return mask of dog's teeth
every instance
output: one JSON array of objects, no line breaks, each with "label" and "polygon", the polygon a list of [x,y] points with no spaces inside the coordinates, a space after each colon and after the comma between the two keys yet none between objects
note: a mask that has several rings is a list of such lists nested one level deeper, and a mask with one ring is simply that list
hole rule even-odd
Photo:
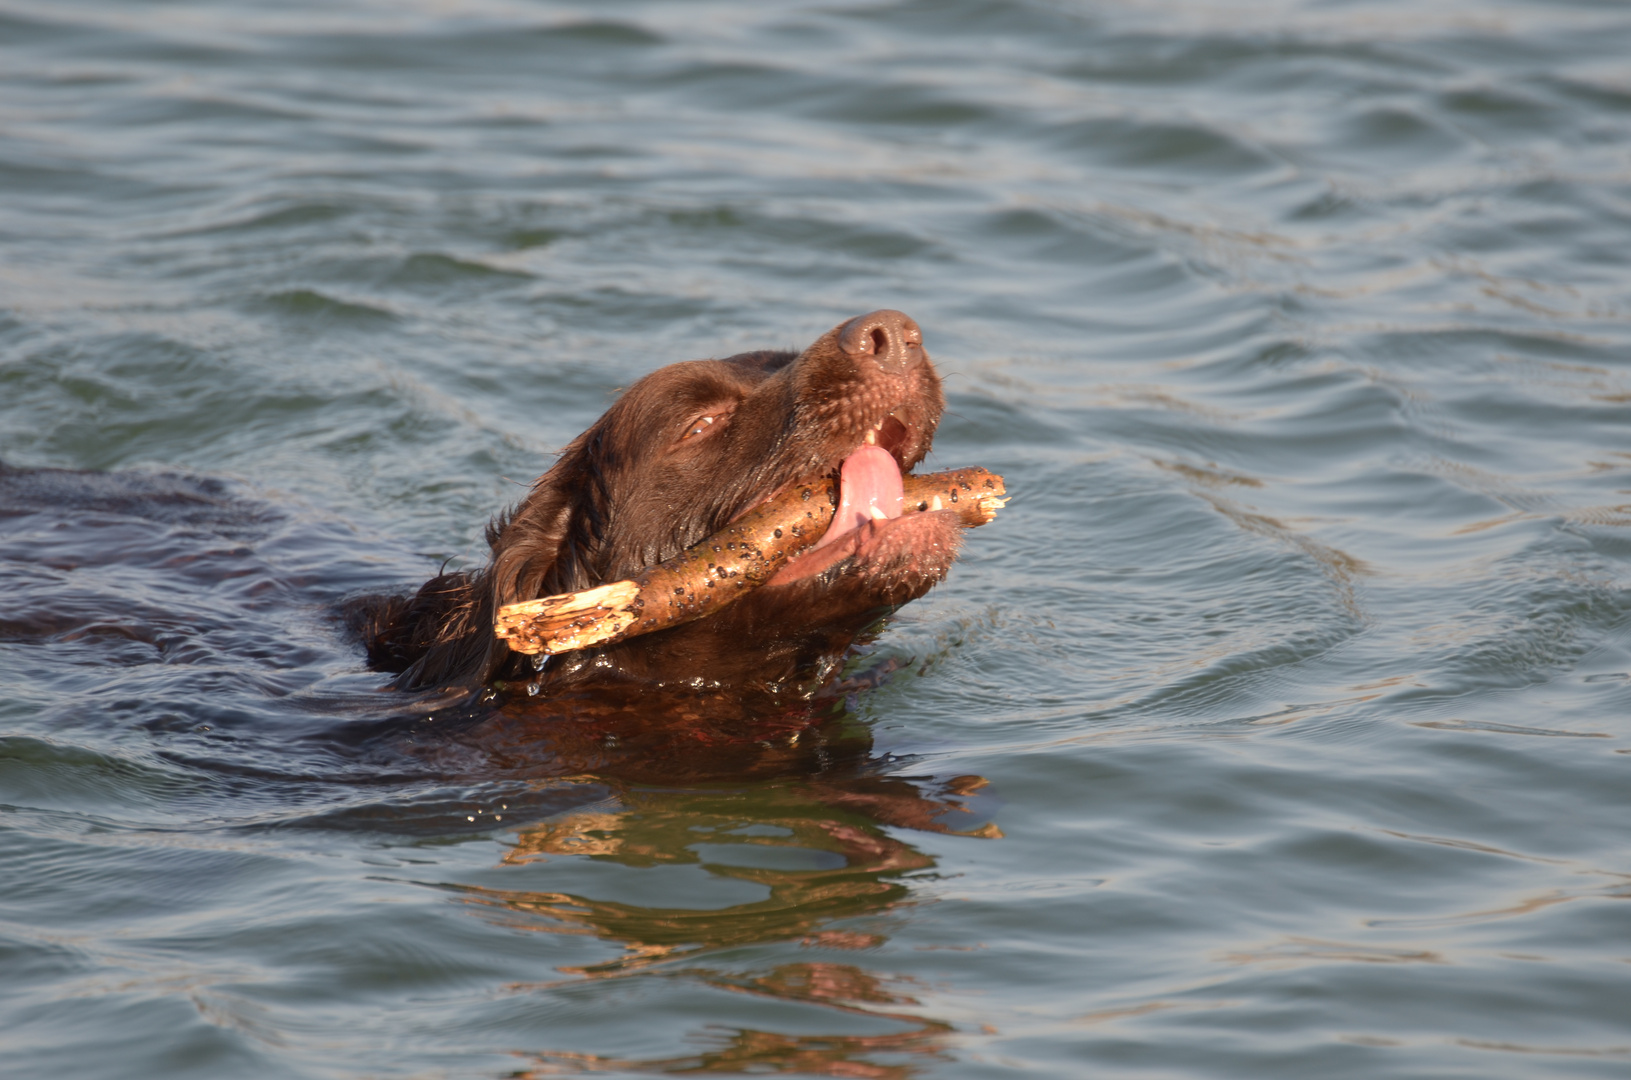
[{"label": "dog's teeth", "polygon": [[930,505],[930,511],[940,511],[944,509],[944,505],[941,499],[937,494],[932,499]]},{"label": "dog's teeth", "polygon": [[877,445],[877,433],[876,429],[869,429],[865,434],[865,442],[869,445]]},{"label": "dog's teeth", "polygon": [[875,505],[869,507],[870,514],[874,520],[881,520],[885,521],[889,520],[888,515],[880,508]]}]

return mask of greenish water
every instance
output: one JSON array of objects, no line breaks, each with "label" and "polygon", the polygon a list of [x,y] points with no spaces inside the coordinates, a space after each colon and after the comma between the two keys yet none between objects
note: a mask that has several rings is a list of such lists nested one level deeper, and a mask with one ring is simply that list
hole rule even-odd
[{"label": "greenish water", "polygon": [[[1631,12],[1621,3],[959,0],[859,3],[0,2],[0,462],[137,472],[135,502],[59,492],[0,522],[0,1072],[47,1077],[444,1077],[735,1072],[856,1077],[1624,1077],[1631,1063]],[[656,787],[488,762],[437,725],[437,703],[384,696],[330,613],[345,594],[418,583],[446,559],[474,558],[482,525],[628,382],[666,361],[806,343],[844,317],[887,305],[920,321],[951,400],[931,467],[988,466],[1017,496],[935,593],[904,610],[875,646],[904,671],[848,703],[849,763],[738,783]]]}]

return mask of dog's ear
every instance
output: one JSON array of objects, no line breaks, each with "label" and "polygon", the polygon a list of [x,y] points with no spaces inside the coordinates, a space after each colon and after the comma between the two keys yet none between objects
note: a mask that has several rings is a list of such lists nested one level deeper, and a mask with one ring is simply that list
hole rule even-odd
[{"label": "dog's ear", "polygon": [[393,685],[405,690],[441,685],[482,684],[495,676],[512,655],[508,647],[491,630],[498,607],[512,602],[577,590],[582,586],[559,583],[582,561],[573,537],[575,513],[583,487],[586,443],[590,432],[576,440],[519,504],[491,521],[485,531],[492,558],[489,567],[478,573],[446,573],[425,584],[413,598],[399,601],[381,615],[368,637],[371,662],[376,668],[401,672]]},{"label": "dog's ear", "polygon": [[604,440],[599,423],[568,446],[552,468],[536,481],[528,496],[507,514],[493,521],[486,532],[492,559],[487,575],[493,611],[501,605],[588,588],[600,583],[595,576],[596,555],[603,546],[609,511]]}]

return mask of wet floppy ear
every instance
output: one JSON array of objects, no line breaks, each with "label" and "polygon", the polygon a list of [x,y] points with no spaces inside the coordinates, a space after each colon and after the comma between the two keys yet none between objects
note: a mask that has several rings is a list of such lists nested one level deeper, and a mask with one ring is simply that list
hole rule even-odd
[{"label": "wet floppy ear", "polygon": [[507,520],[495,520],[488,528],[488,538],[492,551],[489,585],[494,611],[502,605],[539,596],[546,580],[553,576],[568,530],[571,505],[558,484],[549,482],[557,470],[551,470],[535,487],[526,500],[514,510]]},{"label": "wet floppy ear", "polygon": [[569,542],[572,505],[570,485],[562,480],[571,471],[562,469],[566,458],[537,482],[529,496],[513,511],[490,522],[486,536],[494,558],[488,570],[472,579],[460,573],[424,585],[415,601],[435,602],[436,628],[419,659],[403,671],[395,685],[412,688],[471,680],[482,683],[494,676],[511,654],[507,645],[492,633],[493,615],[501,604],[567,590],[553,587]]},{"label": "wet floppy ear", "polygon": [[494,610],[504,604],[578,590],[595,584],[592,568],[595,554],[602,545],[609,514],[602,434],[598,425],[570,445],[555,465],[537,481],[527,498],[506,517],[493,521],[486,534],[492,554],[488,586]]}]

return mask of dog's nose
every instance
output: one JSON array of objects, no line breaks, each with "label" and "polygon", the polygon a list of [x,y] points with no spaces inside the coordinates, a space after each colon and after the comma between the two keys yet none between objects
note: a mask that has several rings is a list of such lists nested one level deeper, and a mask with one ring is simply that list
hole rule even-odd
[{"label": "dog's nose", "polygon": [[858,361],[870,357],[880,370],[889,374],[900,374],[925,362],[921,329],[915,321],[900,311],[885,309],[856,317],[844,325],[838,336],[838,344],[847,355]]}]

